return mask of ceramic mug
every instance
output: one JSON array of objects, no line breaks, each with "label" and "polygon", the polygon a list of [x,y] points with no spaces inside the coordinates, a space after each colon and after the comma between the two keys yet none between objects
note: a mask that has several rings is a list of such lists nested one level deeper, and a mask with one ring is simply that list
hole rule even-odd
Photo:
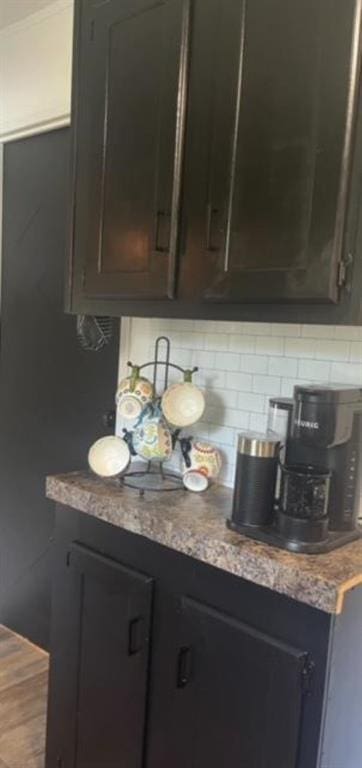
[{"label": "ceramic mug", "polygon": [[171,432],[166,423],[159,407],[152,405],[147,405],[133,431],[133,446],[137,454],[142,458],[148,461],[156,460],[160,461],[164,461],[170,458],[173,449]]},{"label": "ceramic mug", "polygon": [[215,479],[218,475],[221,469],[222,463],[221,455],[219,451],[216,447],[209,443],[198,440],[184,439],[181,439],[181,445],[183,457],[183,468],[184,474],[194,471],[201,473],[210,480]]},{"label": "ceramic mug", "polygon": [[162,410],[167,421],[175,427],[183,428],[195,424],[203,415],[205,408],[205,401],[203,393],[197,386],[192,383],[190,371],[186,371],[184,382],[173,384],[164,393],[162,399]]},{"label": "ceramic mug", "polygon": [[151,382],[147,378],[140,376],[140,370],[138,366],[133,366],[131,375],[120,382],[116,397],[117,410],[122,418],[132,420],[139,418],[145,406],[152,402],[154,395],[154,388]]},{"label": "ceramic mug", "polygon": [[190,491],[197,493],[203,492],[207,489],[209,485],[209,481],[205,474],[201,472],[196,470],[191,469],[184,472],[183,477],[183,483],[185,488]]},{"label": "ceramic mug", "polygon": [[105,478],[115,477],[119,475],[127,469],[129,465],[131,457],[130,451],[128,445],[122,438],[115,436],[106,436],[96,441],[91,447],[88,454],[88,463],[93,472],[99,476]]}]

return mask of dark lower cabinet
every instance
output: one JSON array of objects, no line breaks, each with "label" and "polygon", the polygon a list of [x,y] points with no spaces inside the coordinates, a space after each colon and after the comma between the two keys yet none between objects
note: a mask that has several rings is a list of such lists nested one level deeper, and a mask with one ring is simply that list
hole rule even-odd
[{"label": "dark lower cabinet", "polygon": [[178,614],[171,620],[162,655],[153,660],[157,668],[153,698],[156,702],[157,719],[151,722],[149,768],[184,768],[188,766],[215,768],[226,765],[233,768],[296,768],[304,693],[304,677],[309,661],[307,653],[286,644],[245,624],[233,617],[186,597],[181,597]]},{"label": "dark lower cabinet", "polygon": [[151,578],[73,542],[67,554],[64,575],[68,582],[66,613],[61,616],[62,628],[62,642],[58,649],[60,656],[59,662],[55,661],[55,670],[61,677],[51,679],[55,698],[51,700],[49,714],[50,736],[48,746],[47,765],[64,768],[139,768],[143,765],[143,754],[153,582]]},{"label": "dark lower cabinet", "polygon": [[355,703],[362,688],[357,681],[359,672],[362,590],[356,590],[342,615],[335,617],[212,567],[68,507],[57,506],[54,554],[53,605],[46,768],[226,768],[358,768],[358,707]]}]

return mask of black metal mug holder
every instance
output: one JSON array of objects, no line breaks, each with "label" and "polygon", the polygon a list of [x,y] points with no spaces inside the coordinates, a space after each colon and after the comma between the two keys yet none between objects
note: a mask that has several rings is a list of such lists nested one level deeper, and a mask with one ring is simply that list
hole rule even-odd
[{"label": "black metal mug holder", "polygon": [[[122,475],[119,480],[121,485],[138,491],[141,496],[148,492],[168,492],[178,490],[185,490],[181,476],[169,469],[164,469],[164,461],[154,460],[146,461],[143,469],[141,465],[136,469],[131,470]],[[153,366],[153,382],[154,392],[156,392],[158,373],[160,366],[164,371],[163,392],[168,388],[170,369],[177,370],[183,374],[184,378],[188,375],[191,380],[193,374],[198,371],[198,366],[191,369],[185,369],[178,365],[170,362],[171,344],[169,338],[165,336],[161,336],[156,339],[154,351],[154,359],[140,366],[135,366],[130,360],[127,364],[129,368],[133,369],[137,367],[139,372]],[[173,445],[176,443],[180,430],[176,430],[172,433]],[[163,342],[165,345],[165,352],[164,359],[161,359],[161,346]],[[129,440],[132,433],[124,431]]]}]

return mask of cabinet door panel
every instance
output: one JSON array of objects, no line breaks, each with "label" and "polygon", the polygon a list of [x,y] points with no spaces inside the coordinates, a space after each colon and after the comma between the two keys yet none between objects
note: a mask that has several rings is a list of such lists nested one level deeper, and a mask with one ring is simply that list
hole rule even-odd
[{"label": "cabinet door panel", "polygon": [[[54,659],[55,669],[51,671],[51,716],[48,729],[48,767],[52,768],[59,763],[66,768],[113,768],[120,765],[124,768],[140,768],[143,764],[143,749],[149,645],[150,619],[153,583],[149,577],[129,569],[78,544],[72,544],[68,558],[69,569],[74,579],[68,624],[66,615],[62,617],[63,645],[67,652],[60,667],[60,660]],[[54,717],[59,715],[69,719],[62,723],[55,722]],[[62,701],[69,702],[62,713]]]},{"label": "cabinet door panel", "polygon": [[[338,302],[337,272],[342,250],[348,164],[356,89],[357,62],[354,32],[356,1],[318,0],[255,0],[244,4],[219,1],[219,14],[224,23],[212,27],[206,55],[214,72],[205,95],[212,105],[209,118],[210,125],[204,159],[196,159],[198,133],[201,123],[207,137],[207,118],[196,95],[203,72],[200,68],[191,70],[187,150],[189,154],[185,182],[185,205],[188,212],[184,231],[180,292],[186,299],[199,297],[205,300],[258,302],[293,301]],[[214,86],[221,68],[218,59],[229,43],[233,72],[221,92]],[[188,196],[196,196],[195,206],[188,205]],[[228,174],[220,168],[221,157]],[[225,110],[226,122],[220,118]]]},{"label": "cabinet door panel", "polygon": [[243,2],[232,0],[195,0],[193,4],[192,23],[192,44],[189,76],[187,132],[185,158],[185,179],[182,206],[183,226],[181,248],[179,293],[182,298],[202,298],[206,288],[214,276],[214,272],[225,249],[227,230],[233,138],[238,81],[238,75],[243,28],[244,10]]},{"label": "cabinet door panel", "polygon": [[77,144],[77,178],[75,224],[75,260],[83,263],[82,292],[89,296],[105,296],[127,298],[160,298],[172,295],[174,285],[183,130],[184,102],[183,98],[186,72],[188,3],[184,0],[137,0],[122,2],[110,0],[99,4],[83,2],[83,15],[81,21],[82,39],[80,43]]},{"label": "cabinet door panel", "polygon": [[[183,768],[194,765],[198,768],[220,768],[221,764],[233,768],[296,768],[302,709],[302,674],[307,655],[251,628],[231,617],[184,597],[176,623],[168,638],[170,651],[166,661],[173,659],[152,692],[151,705],[151,735],[148,768]],[[152,710],[152,704],[157,712],[156,717]]]}]

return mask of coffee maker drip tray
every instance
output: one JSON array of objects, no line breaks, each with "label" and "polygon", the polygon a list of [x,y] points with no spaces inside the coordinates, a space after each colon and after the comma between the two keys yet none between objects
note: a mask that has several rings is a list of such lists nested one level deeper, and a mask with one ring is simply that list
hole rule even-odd
[{"label": "coffee maker drip tray", "polygon": [[348,531],[327,531],[326,536],[323,540],[311,541],[305,541],[288,538],[279,531],[275,523],[270,525],[260,526],[243,525],[235,522],[229,518],[227,525],[229,529],[254,540],[269,544],[278,548],[301,554],[321,554],[330,552],[362,537],[362,529],[358,528]]}]

